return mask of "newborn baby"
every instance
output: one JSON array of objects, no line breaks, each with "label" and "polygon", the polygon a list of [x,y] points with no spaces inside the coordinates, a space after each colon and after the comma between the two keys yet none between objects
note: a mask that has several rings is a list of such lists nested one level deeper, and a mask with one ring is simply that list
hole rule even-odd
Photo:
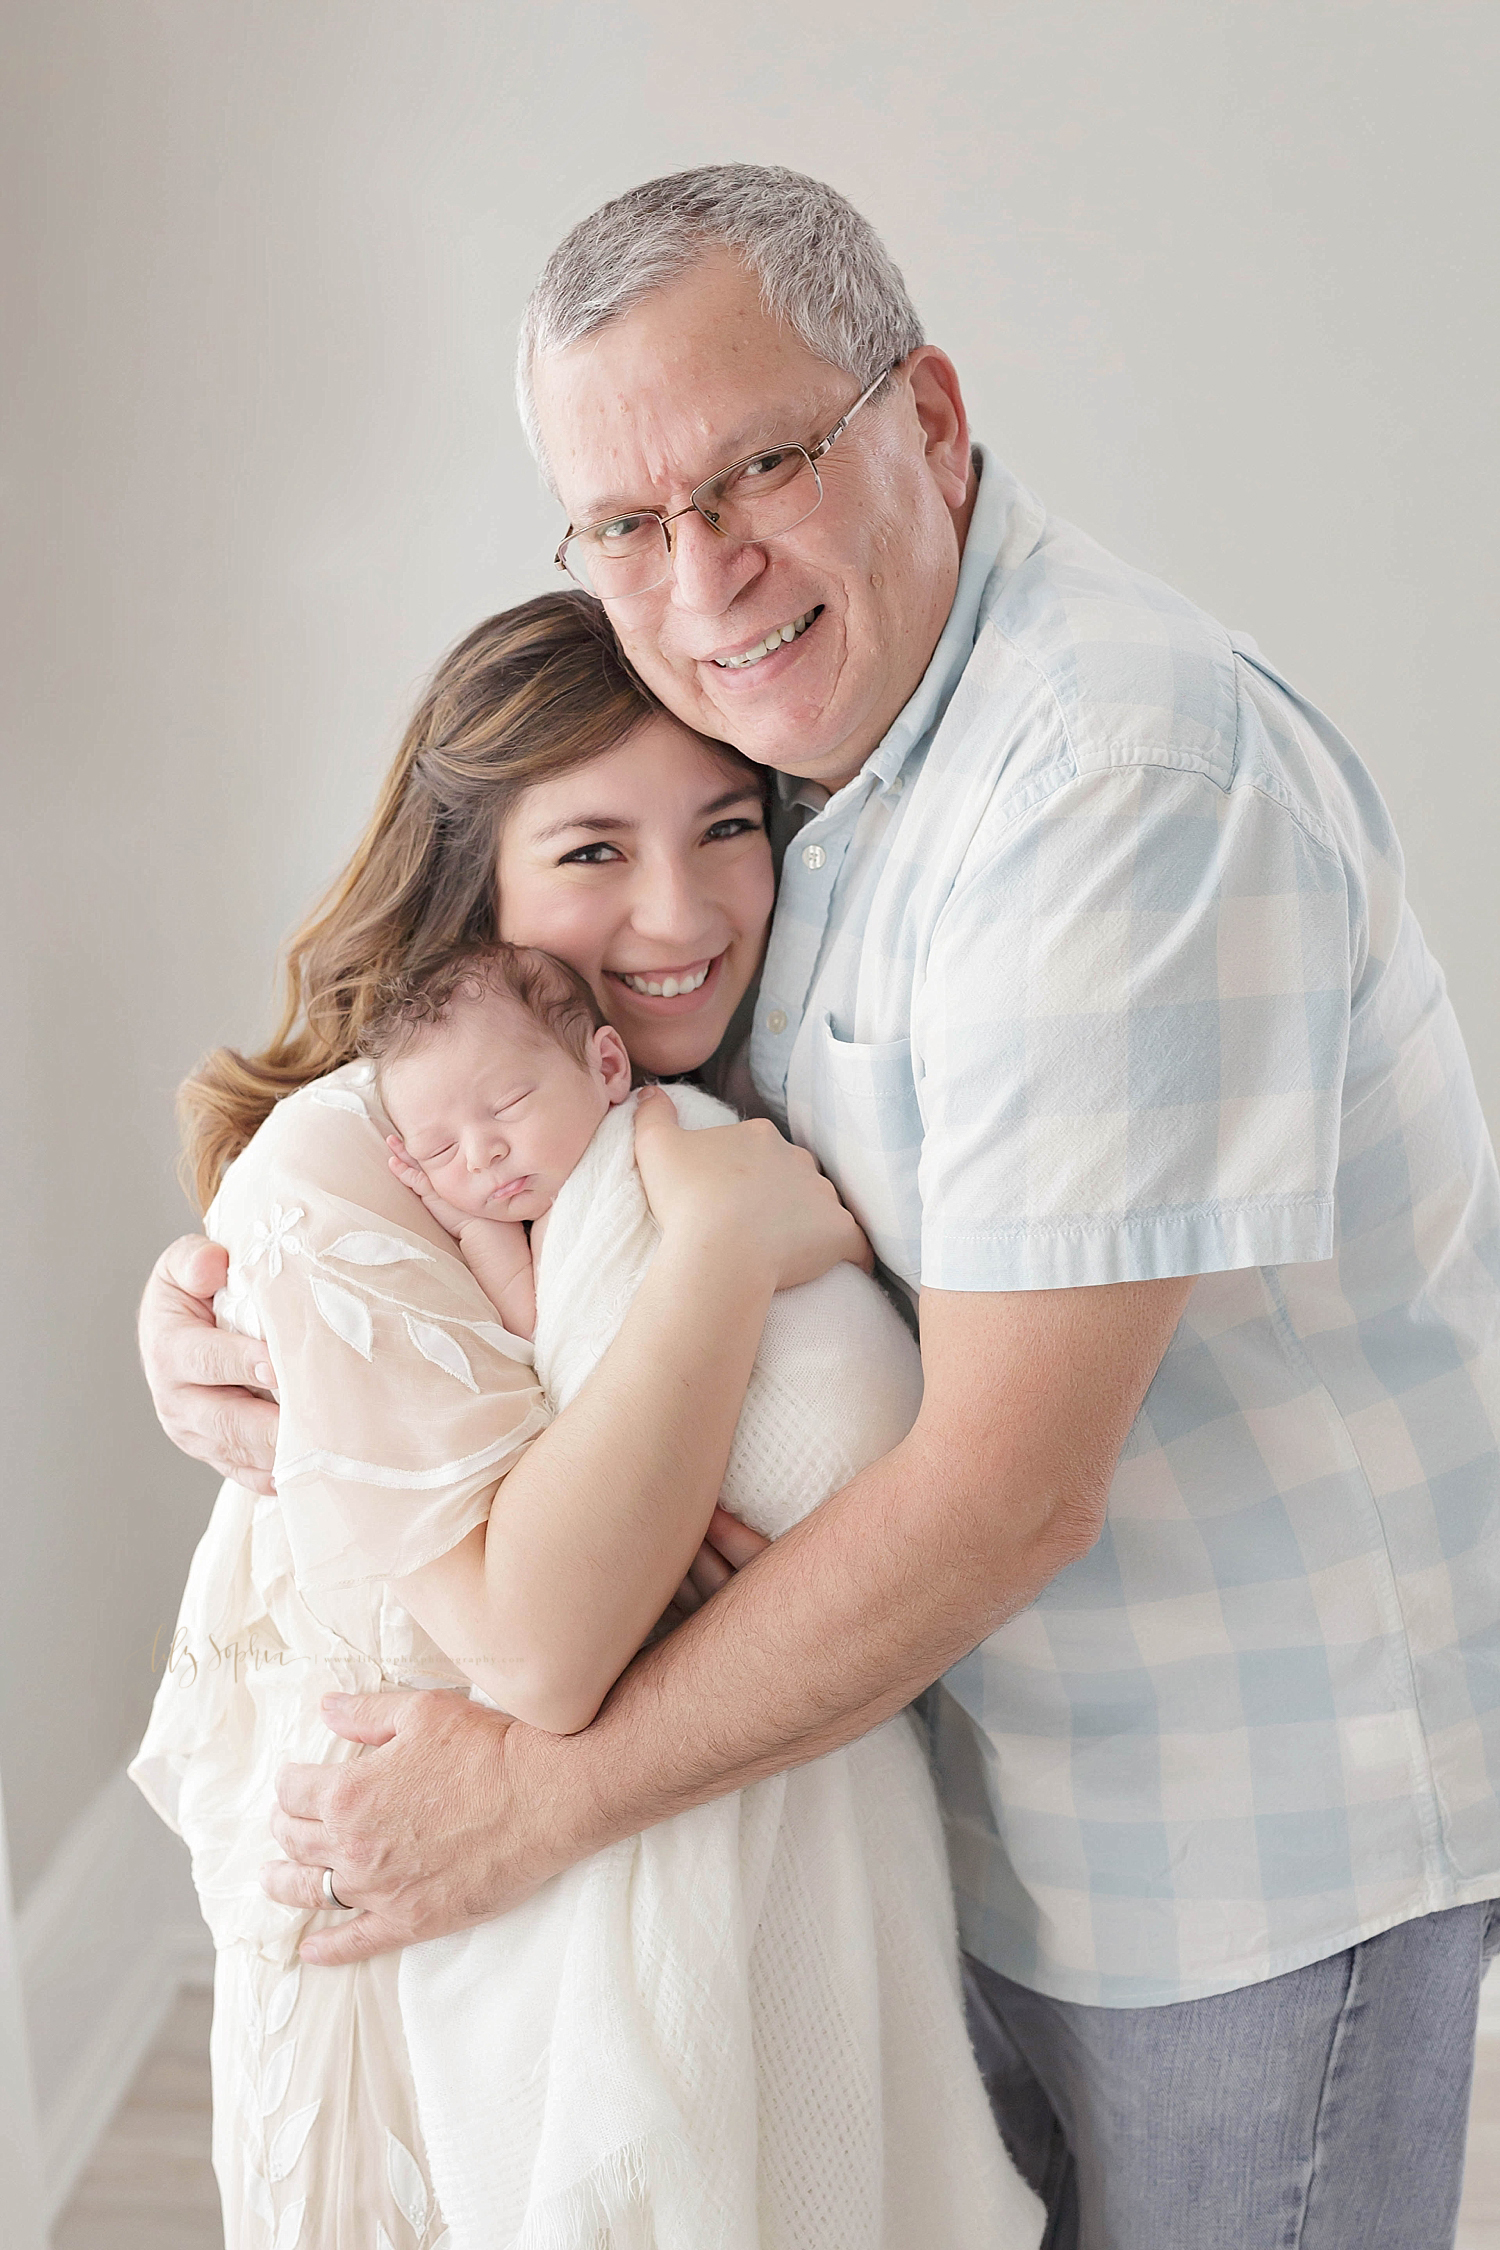
[{"label": "newborn baby", "polygon": [[[950,1889],[935,1796],[918,1733],[904,1714],[843,1749],[662,1821],[557,1875],[512,1912],[401,1955],[399,2001],[432,2181],[454,2244],[652,2242],[664,2250],[807,2240],[806,2213],[826,2212],[841,2244],[940,2242],[946,2250],[1032,2250],[1042,2214],[1001,2151],[963,2026]],[[363,1044],[377,1065],[393,1169],[451,1235],[508,1330],[532,1337],[534,1371],[553,1414],[566,1414],[610,1348],[661,1242],[635,1159],[629,1059],[583,982],[545,953],[483,946],[395,987]],[[849,1262],[772,1298],[720,1486],[722,1505],[765,1538],[778,1537],[908,1435],[921,1399],[920,1360],[912,1338],[874,1280]],[[473,1648],[491,1572],[506,1584],[507,1485],[499,1484],[482,1553],[444,1558],[455,1639],[439,1646]],[[681,1527],[647,1514],[633,1529],[638,1557],[656,1552],[663,1600],[680,1565]],[[691,1084],[666,1089],[684,1130],[731,1126],[734,1114]],[[584,1587],[591,1571],[587,1528],[553,1568]],[[566,1602],[555,1629],[576,1631]]]},{"label": "newborn baby", "polygon": [[556,1194],[585,1152],[606,1113],[631,1093],[631,1064],[619,1034],[603,1020],[591,989],[575,971],[546,953],[500,944],[471,948],[394,982],[360,1044],[376,1064],[378,1091],[396,1132],[389,1137],[391,1169],[457,1241],[467,1263],[511,1334],[531,1339],[536,1321],[535,1262]]}]

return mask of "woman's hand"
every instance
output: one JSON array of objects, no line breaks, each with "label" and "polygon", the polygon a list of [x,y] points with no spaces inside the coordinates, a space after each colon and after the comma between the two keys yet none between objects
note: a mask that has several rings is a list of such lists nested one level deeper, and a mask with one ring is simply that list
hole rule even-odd
[{"label": "woman's hand", "polygon": [[668,1093],[651,1087],[637,1097],[635,1153],[651,1209],[666,1237],[682,1229],[722,1239],[731,1253],[767,1273],[773,1290],[811,1281],[844,1260],[871,1272],[874,1260],[866,1238],[808,1152],[786,1141],[768,1120],[694,1130],[682,1128]]},{"label": "woman's hand", "polygon": [[705,1538],[689,1570],[652,1635],[653,1641],[686,1620],[751,1560],[767,1549],[772,1542],[719,1505],[715,1507]]}]

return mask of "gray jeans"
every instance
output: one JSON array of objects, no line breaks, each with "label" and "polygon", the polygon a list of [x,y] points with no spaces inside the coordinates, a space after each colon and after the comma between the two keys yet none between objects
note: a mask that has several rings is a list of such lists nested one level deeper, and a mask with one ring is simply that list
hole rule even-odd
[{"label": "gray jeans", "polygon": [[1500,1904],[1468,1906],[1410,1921],[1332,1958],[1232,1993],[1144,2010],[1085,2006],[1048,1999],[965,1957],[965,1983],[971,2033],[1004,2141],[1050,2212],[1042,2250],[1450,2250],[1460,2200],[1479,1988],[1488,1954],[1500,1941]]}]

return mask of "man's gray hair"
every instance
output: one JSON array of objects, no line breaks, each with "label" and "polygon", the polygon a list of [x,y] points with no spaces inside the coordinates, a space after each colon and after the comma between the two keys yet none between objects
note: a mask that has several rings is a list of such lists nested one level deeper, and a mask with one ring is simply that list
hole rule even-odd
[{"label": "man's gray hair", "polygon": [[718,245],[737,251],[757,280],[766,312],[787,322],[812,353],[864,386],[925,341],[901,273],[868,221],[831,187],[784,167],[728,164],[683,171],[644,183],[603,206],[573,228],[552,254],[528,302],[520,334],[516,396],[527,439],[541,467],[548,469],[535,413],[532,373],[536,357],[577,344],[681,274]]}]

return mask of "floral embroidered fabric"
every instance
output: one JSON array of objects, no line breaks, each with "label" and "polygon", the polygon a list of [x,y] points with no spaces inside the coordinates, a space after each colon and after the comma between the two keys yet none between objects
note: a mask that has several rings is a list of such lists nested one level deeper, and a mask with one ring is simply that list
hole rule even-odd
[{"label": "floral embroidered fabric", "polygon": [[335,1970],[298,1967],[297,1944],[318,1917],[280,1907],[260,1889],[259,1867],[279,1854],[269,1824],[282,1764],[336,1762],[360,1753],[323,1725],[318,1701],[326,1691],[469,1684],[391,1596],[386,1582],[444,1553],[486,1518],[498,1480],[550,1418],[525,1341],[508,1335],[451,1241],[387,1168],[386,1131],[368,1065],[353,1064],[282,1102],[227,1174],[205,1226],[231,1252],[230,1280],[215,1305],[220,1323],[265,1341],[282,1403],[274,1499],[225,1483],[195,1555],[149,1726],[129,1771],[157,1810],[188,1841],[201,1902],[218,1950],[213,2039],[214,2153],[230,2250],[437,2250],[445,2232],[430,2183],[396,2000],[394,1956]]}]

